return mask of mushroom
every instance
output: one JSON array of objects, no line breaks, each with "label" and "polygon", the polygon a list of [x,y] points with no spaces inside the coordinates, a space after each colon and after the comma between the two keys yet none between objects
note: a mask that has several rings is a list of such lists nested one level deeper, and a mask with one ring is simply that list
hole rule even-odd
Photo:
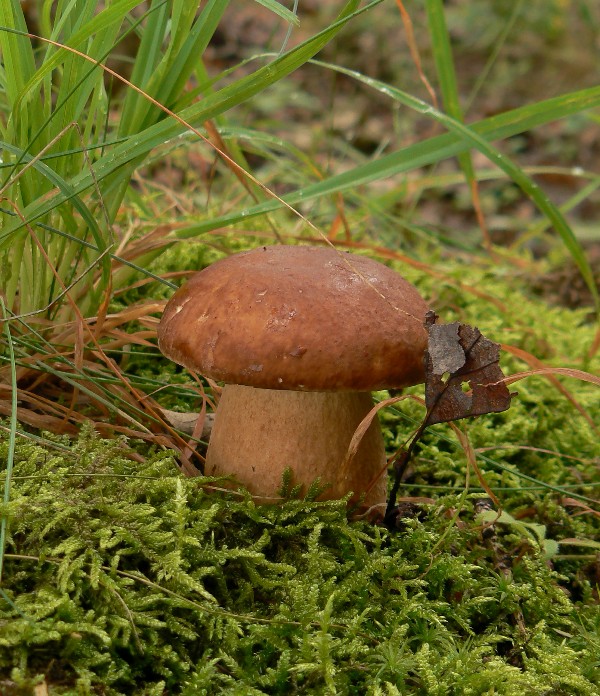
[{"label": "mushroom", "polygon": [[224,384],[207,452],[205,475],[231,475],[257,497],[268,499],[277,497],[285,468],[292,468],[293,482],[306,488],[318,477],[329,486],[322,497],[328,499],[342,497],[351,491],[368,507],[386,503],[385,451],[379,423],[374,418],[351,461],[345,457],[357,427],[373,407],[370,391],[412,385],[424,381],[424,354],[427,342],[424,320],[428,308],[415,287],[387,266],[365,257],[326,248],[303,246],[267,246],[226,257],[192,276],[169,300],[158,328],[159,349],[172,360]]}]

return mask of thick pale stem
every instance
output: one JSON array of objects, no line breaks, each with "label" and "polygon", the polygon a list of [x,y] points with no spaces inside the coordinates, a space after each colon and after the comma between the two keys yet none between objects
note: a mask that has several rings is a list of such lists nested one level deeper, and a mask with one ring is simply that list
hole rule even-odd
[{"label": "thick pale stem", "polygon": [[385,466],[385,452],[381,432],[376,417],[366,432],[350,465],[342,470],[349,444],[356,429],[373,406],[370,394],[363,392],[305,392],[259,389],[245,386],[227,385],[222,393],[211,436],[206,463],[206,475],[232,475],[255,495],[262,498],[275,498],[281,485],[283,471],[289,466],[293,472],[293,484],[302,483],[304,491],[317,477],[331,485],[323,495],[323,499],[337,499],[352,491],[357,497],[366,492],[365,506],[384,505],[386,498],[386,477],[385,473],[372,485]]}]

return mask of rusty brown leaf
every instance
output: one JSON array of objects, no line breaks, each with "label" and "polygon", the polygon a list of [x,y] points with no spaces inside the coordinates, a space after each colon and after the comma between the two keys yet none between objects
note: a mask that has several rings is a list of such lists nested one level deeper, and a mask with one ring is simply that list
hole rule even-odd
[{"label": "rusty brown leaf", "polygon": [[451,421],[468,417],[504,411],[510,407],[511,395],[504,381],[505,377],[499,365],[500,345],[488,339],[476,328],[463,323],[437,324],[435,314],[430,312],[426,321],[429,339],[426,357],[426,370],[425,393],[427,410],[426,425]]}]

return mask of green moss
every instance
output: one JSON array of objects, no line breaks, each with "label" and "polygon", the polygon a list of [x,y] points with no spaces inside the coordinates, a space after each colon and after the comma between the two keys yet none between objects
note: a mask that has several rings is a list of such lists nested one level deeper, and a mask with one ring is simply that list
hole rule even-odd
[{"label": "green moss", "polygon": [[[596,694],[600,685],[596,655],[586,637],[600,624],[599,609],[588,606],[583,613],[562,589],[571,579],[552,570],[545,559],[514,530],[498,528],[493,544],[483,538],[470,497],[446,495],[422,510],[422,519],[406,519],[403,531],[393,534],[380,527],[347,521],[344,501],[318,503],[292,499],[280,506],[257,507],[250,498],[214,492],[208,479],[180,478],[170,454],[156,451],[142,464],[128,457],[124,443],[100,440],[87,428],[79,439],[56,453],[24,439],[18,440],[9,514],[9,534],[0,606],[0,679],[29,694],[36,674],[44,674],[52,693],[155,694],[284,694],[293,693],[394,694]],[[518,548],[522,555],[506,568],[500,561]],[[0,457],[6,458],[6,442],[0,444]]]}]

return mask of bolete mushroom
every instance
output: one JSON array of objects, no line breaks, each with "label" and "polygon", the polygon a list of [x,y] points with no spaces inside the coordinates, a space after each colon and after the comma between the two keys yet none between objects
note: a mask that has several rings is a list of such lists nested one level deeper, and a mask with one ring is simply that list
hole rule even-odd
[{"label": "bolete mushroom", "polygon": [[363,493],[365,507],[386,503],[386,485],[385,466],[384,444],[377,418],[372,421],[351,461],[344,467],[348,447],[355,430],[373,406],[371,391],[420,383],[424,378],[424,354],[428,337],[423,324],[428,307],[414,286],[388,267],[365,257],[326,248],[303,246],[267,246],[232,255],[197,273],[175,293],[167,305],[158,330],[159,348],[170,359],[226,385],[221,395],[207,453],[205,474],[233,476],[259,498],[276,498],[285,468],[293,469],[293,482],[306,487],[318,477],[329,487],[322,497],[339,498],[352,491],[357,498]]}]

